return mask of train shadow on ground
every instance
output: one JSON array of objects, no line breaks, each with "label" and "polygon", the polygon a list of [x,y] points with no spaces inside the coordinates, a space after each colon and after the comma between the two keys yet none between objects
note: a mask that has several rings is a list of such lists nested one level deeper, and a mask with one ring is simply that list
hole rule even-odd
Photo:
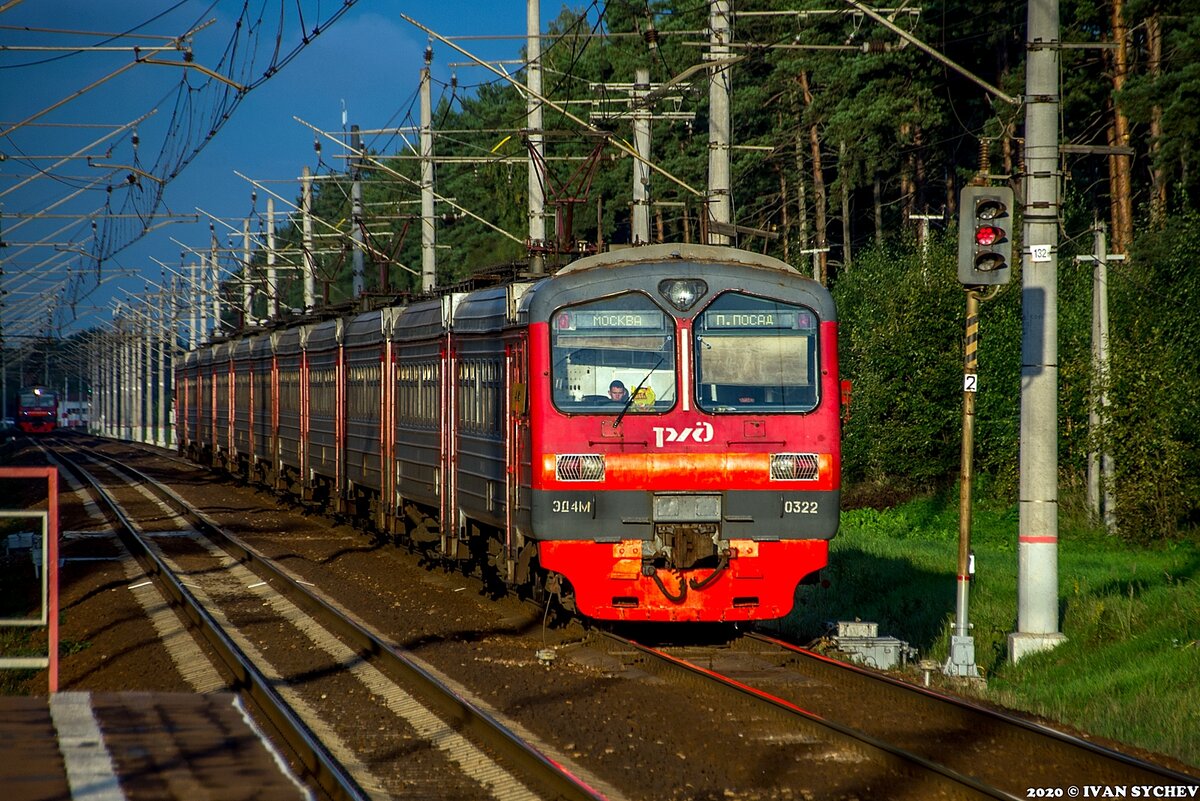
[{"label": "train shadow on ground", "polygon": [[851,548],[831,554],[830,564],[822,573],[822,582],[799,587],[796,594],[796,604],[791,613],[771,626],[798,642],[814,640],[829,633],[839,621],[869,621],[877,623],[879,636],[894,636],[916,647],[923,654],[929,653],[939,638],[945,635],[947,624],[954,614],[956,587],[954,564],[950,562],[943,571],[932,571],[917,567],[907,560],[883,557]]}]

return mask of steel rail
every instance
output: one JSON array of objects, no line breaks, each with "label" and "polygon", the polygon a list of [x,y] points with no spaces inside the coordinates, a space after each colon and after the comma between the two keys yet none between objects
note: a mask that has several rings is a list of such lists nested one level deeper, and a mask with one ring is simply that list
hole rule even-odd
[{"label": "steel rail", "polygon": [[905,702],[920,704],[933,715],[946,716],[948,709],[1007,728],[1017,736],[1038,738],[1044,747],[1053,747],[1085,752],[1110,766],[1098,765],[1094,776],[1097,783],[1112,783],[1127,784],[1165,781],[1178,784],[1195,785],[1200,783],[1195,777],[1138,758],[1018,716],[1008,714],[974,703],[967,699],[946,695],[902,681],[888,675],[836,660],[760,632],[746,633],[745,638],[783,650],[795,657],[791,664],[811,676],[835,676],[840,680],[850,680],[862,691],[883,687],[894,697],[898,693]]},{"label": "steel rail", "polygon": [[[197,627],[199,633],[216,652],[232,681],[232,689],[249,700],[296,757],[307,773],[302,778],[315,785],[330,798],[339,801],[368,801],[370,797],[344,769],[271,685],[269,681],[229,638],[210,614],[137,534],[135,526],[116,501],[91,472],[59,451],[55,455],[80,479],[86,482],[105,506],[116,523],[118,536],[142,566],[147,574],[167,596],[171,605]],[[88,458],[99,455],[89,452]]]},{"label": "steel rail", "polygon": [[780,712],[817,736],[832,740],[859,753],[868,759],[904,773],[930,779],[932,784],[929,789],[931,797],[961,799],[1000,799],[1014,801],[1017,797],[913,753],[887,743],[868,734],[824,718],[789,701],[666,652],[625,638],[611,632],[599,632],[604,636],[625,647],[631,648],[648,657],[658,666],[700,679],[706,683]]},{"label": "steel rail", "polygon": [[511,731],[502,723],[441,682],[438,678],[404,654],[398,646],[385,640],[348,612],[305,589],[294,576],[249,546],[222,530],[220,526],[168,487],[146,474],[110,456],[95,453],[89,454],[111,462],[151,487],[179,514],[190,521],[197,530],[214,541],[245,566],[271,582],[273,588],[332,632],[344,639],[357,654],[421,700],[423,704],[461,733],[468,734],[515,767],[547,797],[567,801],[603,801],[603,796],[565,768]]}]

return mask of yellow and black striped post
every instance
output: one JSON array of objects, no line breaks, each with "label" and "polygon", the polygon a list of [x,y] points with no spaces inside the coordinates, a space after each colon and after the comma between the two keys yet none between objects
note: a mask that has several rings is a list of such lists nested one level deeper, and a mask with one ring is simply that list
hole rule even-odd
[{"label": "yellow and black striped post", "polygon": [[970,542],[973,465],[973,446],[975,422],[975,396],[978,389],[977,361],[978,357],[980,297],[976,291],[968,289],[964,351],[962,444],[960,474],[960,528],[956,590],[956,617],[949,658],[944,671],[947,675],[976,679],[979,675],[975,660],[974,645],[968,618],[968,604],[970,573]]}]

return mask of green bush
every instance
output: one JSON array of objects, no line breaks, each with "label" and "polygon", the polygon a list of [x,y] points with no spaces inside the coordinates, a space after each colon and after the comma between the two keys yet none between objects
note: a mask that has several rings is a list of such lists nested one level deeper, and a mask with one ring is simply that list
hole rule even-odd
[{"label": "green bush", "polygon": [[[1200,272],[1193,267],[1200,257],[1200,244],[1186,234],[1200,224],[1200,214],[1173,219],[1165,231],[1143,233],[1129,261],[1109,265],[1109,289],[1111,370],[1103,387],[1092,360],[1092,266],[1074,258],[1075,251],[1092,249],[1089,231],[1063,242],[1058,255],[1058,391],[1057,422],[1060,502],[1069,510],[1083,510],[1089,454],[1104,447],[1114,456],[1115,478],[1112,486],[1119,532],[1132,542],[1171,539],[1196,530],[1200,510],[1200,372],[1195,365],[1193,343],[1200,341]],[[853,269],[840,274],[832,289],[839,308],[841,371],[854,387],[850,418],[844,429],[843,480],[852,499],[863,486],[877,487],[890,500],[955,485],[960,465],[965,295],[956,278],[956,243],[952,234],[933,238],[923,258],[913,241],[891,243],[860,252]],[[975,443],[976,496],[1010,502],[1016,498],[1019,468],[1022,337],[1020,265],[1014,265],[1013,282],[981,304]],[[1103,389],[1111,401],[1098,430],[1092,431],[1088,415]]]},{"label": "green bush", "polygon": [[1174,538],[1194,529],[1200,513],[1200,370],[1196,367],[1195,347],[1200,338],[1200,320],[1195,311],[1200,302],[1200,273],[1196,269],[1200,248],[1193,234],[1200,215],[1191,213],[1170,220],[1165,230],[1143,234],[1137,241],[1130,262],[1109,267],[1111,367],[1108,410],[1102,440],[1114,457],[1115,481],[1112,487],[1119,530],[1126,538],[1137,541]]},{"label": "green bush", "polygon": [[[916,490],[942,488],[957,480],[960,462],[962,427],[962,384],[966,297],[956,277],[956,243],[949,237],[933,238],[924,258],[912,242],[877,247],[860,254],[852,271],[840,275],[833,289],[840,316],[840,355],[842,375],[854,384],[851,418],[845,428],[843,449],[844,479],[849,483],[892,483]],[[997,492],[1009,494],[1016,485],[1017,445],[1019,429],[1020,319],[1018,294],[1010,287],[982,305],[978,361],[980,391],[976,398],[976,465],[982,479]]]}]

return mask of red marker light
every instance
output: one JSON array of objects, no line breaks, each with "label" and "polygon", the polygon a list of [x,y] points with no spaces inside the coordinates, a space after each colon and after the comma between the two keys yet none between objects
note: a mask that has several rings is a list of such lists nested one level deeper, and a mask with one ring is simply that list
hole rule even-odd
[{"label": "red marker light", "polygon": [[975,236],[976,244],[982,246],[988,246],[992,245],[1004,237],[1004,233],[1003,229],[993,226],[982,226],[976,229]]}]

